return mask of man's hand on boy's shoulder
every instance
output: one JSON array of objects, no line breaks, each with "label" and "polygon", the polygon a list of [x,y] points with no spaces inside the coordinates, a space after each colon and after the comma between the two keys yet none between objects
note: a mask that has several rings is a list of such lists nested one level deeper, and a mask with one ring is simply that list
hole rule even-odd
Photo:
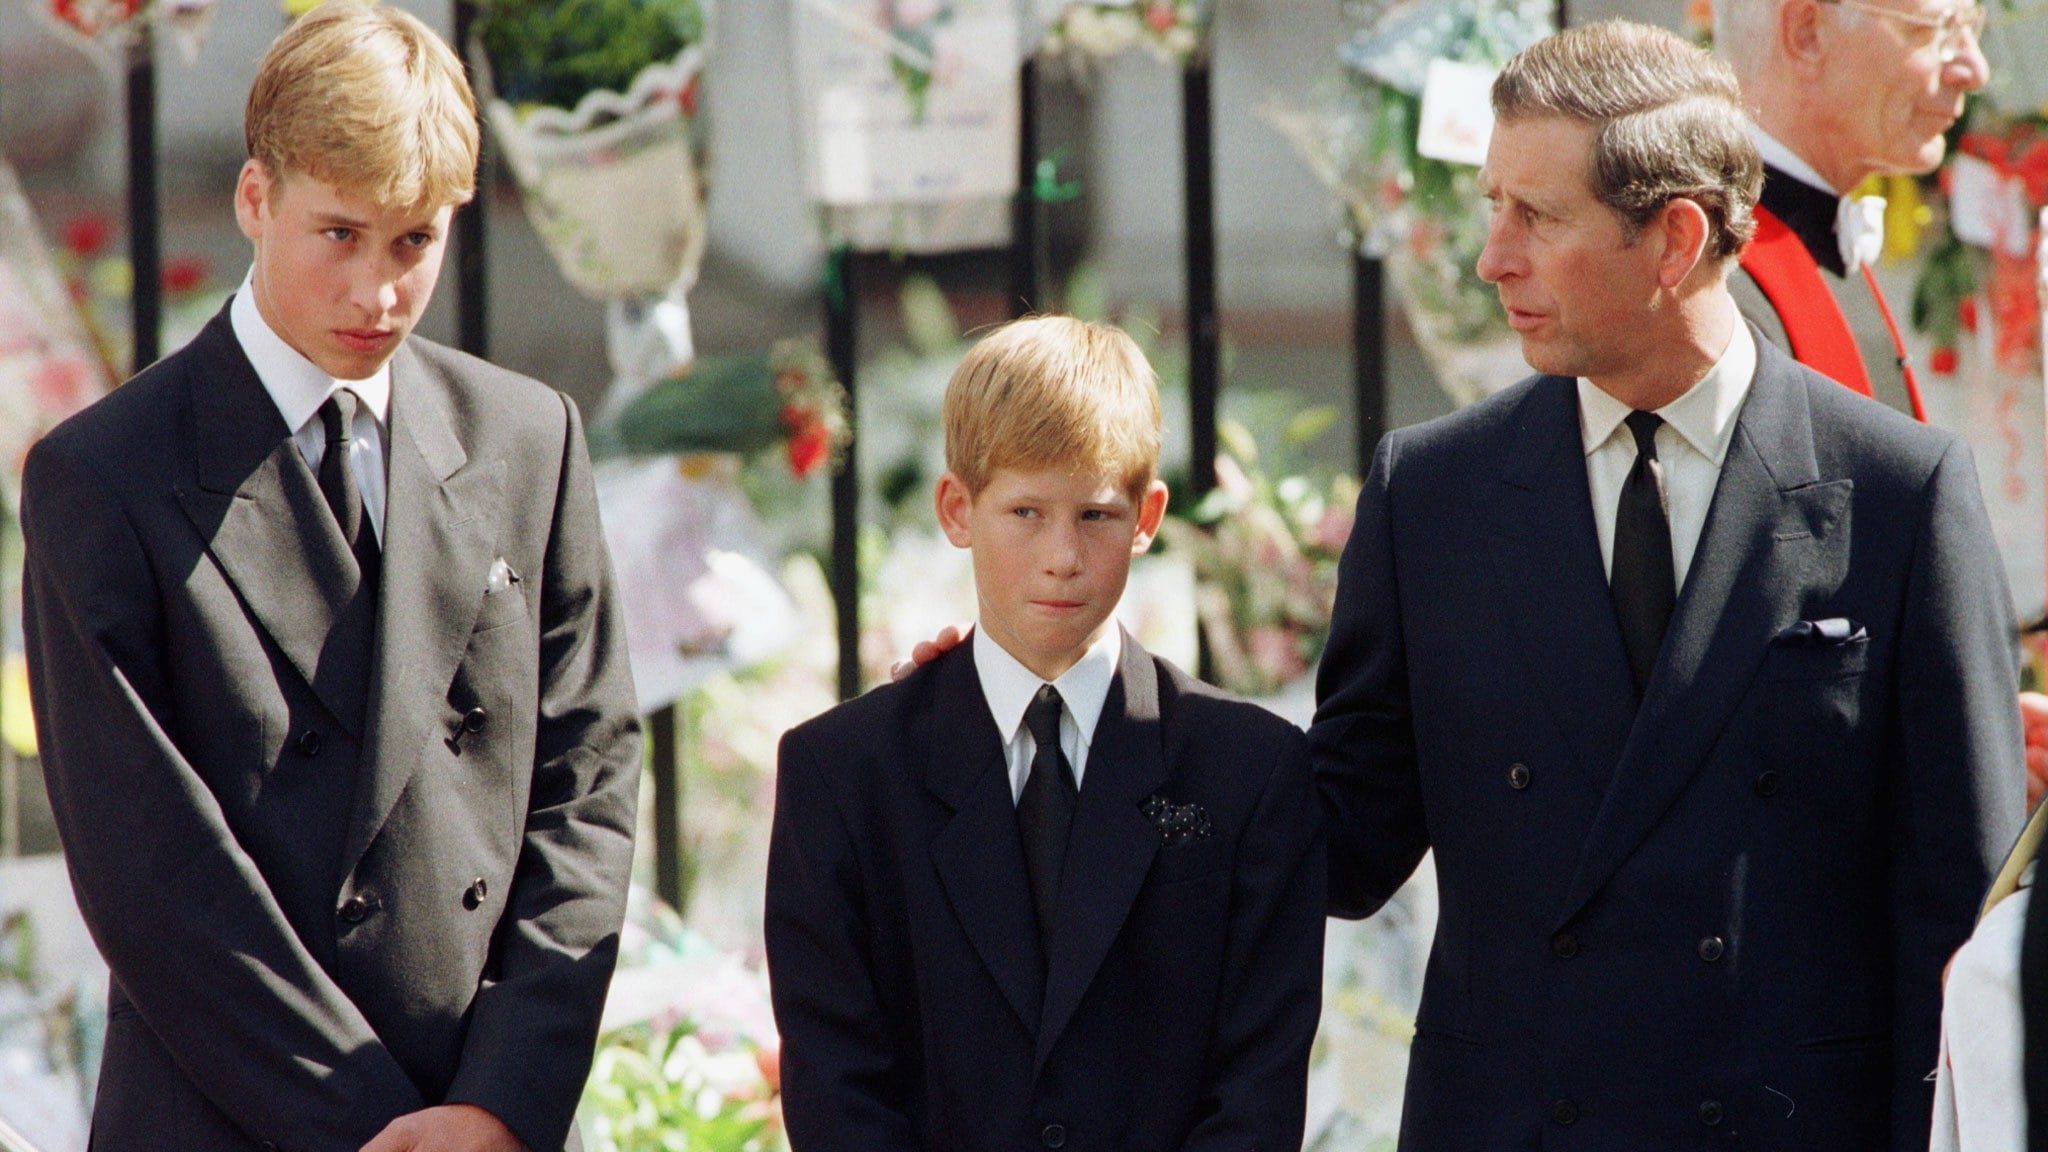
[{"label": "man's hand on boy's shoulder", "polygon": [[965,639],[972,625],[959,626],[949,625],[942,628],[932,640],[919,642],[913,646],[909,659],[896,661],[889,670],[892,682],[904,680],[917,669],[956,647]]},{"label": "man's hand on boy's shoulder", "polygon": [[528,1152],[520,1140],[495,1116],[486,1109],[471,1104],[453,1104],[427,1108],[398,1117],[359,1152]]}]

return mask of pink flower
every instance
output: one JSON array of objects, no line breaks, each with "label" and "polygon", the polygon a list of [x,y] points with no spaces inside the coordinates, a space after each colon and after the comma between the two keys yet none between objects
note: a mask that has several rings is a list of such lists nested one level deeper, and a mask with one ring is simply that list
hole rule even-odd
[{"label": "pink flower", "polygon": [[1286,683],[1305,673],[1308,667],[1301,657],[1294,636],[1285,630],[1277,627],[1266,626],[1251,628],[1246,635],[1247,651],[1253,662],[1265,676],[1275,683]]},{"label": "pink flower", "polygon": [[1352,530],[1355,513],[1354,509],[1333,504],[1325,510],[1321,518],[1313,528],[1311,538],[1315,546],[1330,553],[1341,553],[1346,545]]}]

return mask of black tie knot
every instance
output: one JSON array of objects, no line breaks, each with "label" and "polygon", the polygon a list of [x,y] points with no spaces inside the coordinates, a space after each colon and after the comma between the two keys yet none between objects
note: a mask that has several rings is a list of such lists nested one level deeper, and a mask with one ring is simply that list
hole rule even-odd
[{"label": "black tie knot", "polygon": [[1052,684],[1044,684],[1036,693],[1025,714],[1025,724],[1039,748],[1057,748],[1059,744],[1059,725],[1064,701]]},{"label": "black tie knot", "polygon": [[356,396],[350,389],[342,388],[333,392],[318,411],[324,427],[326,444],[330,446],[349,444],[352,434],[352,425],[358,401]]},{"label": "black tie knot", "polygon": [[1652,412],[1632,411],[1624,421],[1634,437],[1639,456],[1654,461],[1657,457],[1654,434],[1664,423],[1663,419]]}]

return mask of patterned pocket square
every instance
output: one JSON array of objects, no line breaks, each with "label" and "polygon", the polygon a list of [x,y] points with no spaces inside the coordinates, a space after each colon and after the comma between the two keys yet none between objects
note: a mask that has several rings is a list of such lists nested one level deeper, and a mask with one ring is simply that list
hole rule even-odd
[{"label": "patterned pocket square", "polygon": [[1155,794],[1144,802],[1140,810],[1154,825],[1161,835],[1162,847],[1174,847],[1208,838],[1214,833],[1207,813],[1198,803],[1176,804],[1166,799],[1163,795]]}]

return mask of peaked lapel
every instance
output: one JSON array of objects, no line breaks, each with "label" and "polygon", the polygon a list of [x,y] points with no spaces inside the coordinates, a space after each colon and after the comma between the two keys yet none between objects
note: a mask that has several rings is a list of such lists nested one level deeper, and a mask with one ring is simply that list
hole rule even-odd
[{"label": "peaked lapel", "polygon": [[392,391],[378,650],[367,739],[372,756],[359,782],[343,864],[351,871],[380,829],[415,772],[447,705],[445,696],[483,603],[492,555],[482,511],[498,503],[501,465],[471,466],[457,436],[446,383],[405,344],[392,361]]},{"label": "peaked lapel", "polygon": [[1575,380],[1547,375],[1538,379],[1510,420],[1511,432],[1498,470],[1481,502],[1488,509],[1490,550],[1533,681],[1589,780],[1608,780],[1618,762],[1637,711],[1636,696],[1600,552],[1586,470]]},{"label": "peaked lapel", "polygon": [[1043,962],[1001,734],[995,726],[971,654],[976,635],[937,662],[922,746],[929,751],[924,768],[927,788],[953,811],[931,846],[932,861],[959,924],[1028,1034],[1038,1030],[1043,990]]},{"label": "peaked lapel", "polygon": [[1158,670],[1151,656],[1127,633],[1122,636],[1121,658],[1090,746],[1062,872],[1061,897],[1052,943],[1043,1016],[1039,1027],[1035,1067],[1041,1070],[1119,934],[1160,846],[1160,835],[1140,808],[1166,781]]},{"label": "peaked lapel", "polygon": [[1638,846],[1699,771],[1757,673],[1775,630],[1797,619],[1808,589],[1835,586],[1847,570],[1853,480],[1823,481],[1817,472],[1806,373],[1752,329],[1760,353],[1756,376],[1741,410],[1688,577],[1679,598],[1638,716],[1560,912],[1559,927],[1577,913]]},{"label": "peaked lapel", "polygon": [[375,595],[361,587],[356,565],[312,473],[235,335],[225,305],[194,341],[185,380],[188,398],[182,443],[190,446],[193,479],[179,488],[176,497],[215,560],[259,624],[340,725],[360,738],[369,696]]}]

